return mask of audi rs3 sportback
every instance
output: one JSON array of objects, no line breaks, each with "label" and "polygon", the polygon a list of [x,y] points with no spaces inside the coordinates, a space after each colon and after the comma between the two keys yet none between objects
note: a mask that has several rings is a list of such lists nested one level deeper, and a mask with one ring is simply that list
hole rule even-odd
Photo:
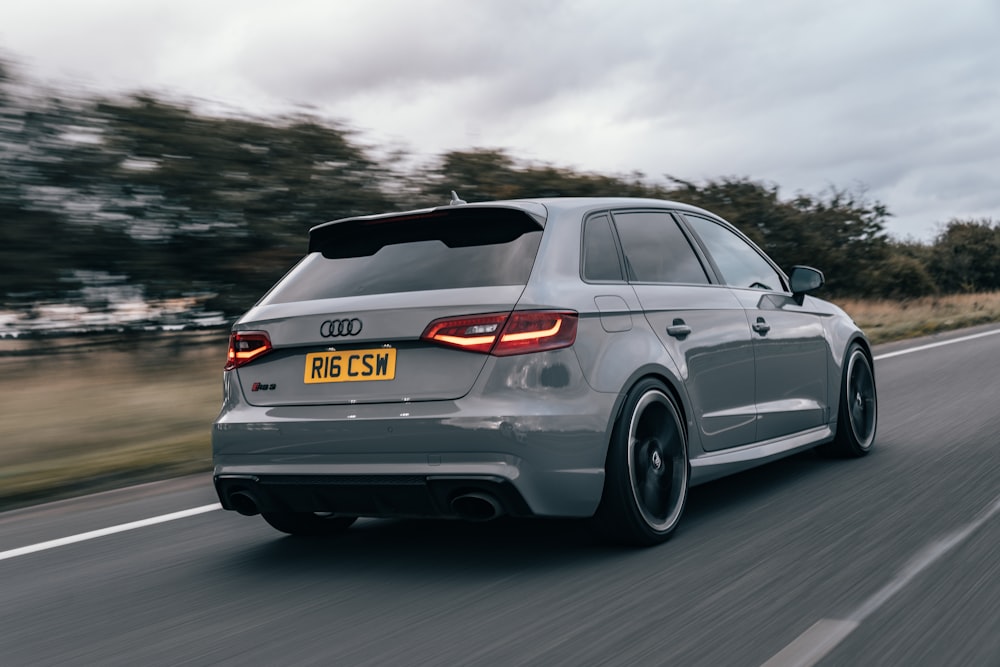
[{"label": "audi rs3 sportback", "polygon": [[311,229],[307,255],[233,326],[224,376],[224,404],[213,428],[214,483],[224,509],[261,516],[275,528],[294,535],[323,535],[344,530],[359,517],[447,517],[480,521],[498,517],[592,517],[597,528],[615,541],[647,546],[667,539],[678,524],[691,486],[814,447],[842,456],[864,456],[873,445],[877,418],[876,389],[869,341],[842,309],[808,294],[824,284],[821,271],[797,265],[787,275],[733,226],[705,210],[669,201],[617,198],[558,198],[465,204],[456,198],[446,207],[336,220]]}]

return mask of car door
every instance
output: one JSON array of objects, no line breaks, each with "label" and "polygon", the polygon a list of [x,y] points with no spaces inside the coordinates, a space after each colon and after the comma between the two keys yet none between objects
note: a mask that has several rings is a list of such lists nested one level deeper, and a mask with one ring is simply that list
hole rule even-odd
[{"label": "car door", "polygon": [[703,448],[709,452],[751,443],[755,438],[754,355],[750,329],[740,302],[727,287],[712,284],[694,248],[673,217],[666,210],[613,210],[614,225],[623,253],[628,280],[637,295],[647,321],[681,371],[691,403]]},{"label": "car door", "polygon": [[684,214],[683,218],[696,234],[721,278],[729,285],[744,310],[751,329],[755,356],[755,390],[757,417],[756,440],[763,441],[785,436],[825,425],[829,421],[828,372],[831,351],[823,327],[823,315],[796,301],[788,290],[786,280],[767,258],[741,236],[717,222],[701,216]]}]

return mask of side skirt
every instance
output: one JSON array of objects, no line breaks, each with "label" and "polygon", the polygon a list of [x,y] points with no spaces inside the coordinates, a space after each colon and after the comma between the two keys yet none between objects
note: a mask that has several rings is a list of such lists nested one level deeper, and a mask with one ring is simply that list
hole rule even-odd
[{"label": "side skirt", "polygon": [[690,460],[691,470],[691,486],[696,485],[758,466],[816,446],[832,439],[834,434],[831,426],[822,426],[792,435],[715,452],[705,453]]}]

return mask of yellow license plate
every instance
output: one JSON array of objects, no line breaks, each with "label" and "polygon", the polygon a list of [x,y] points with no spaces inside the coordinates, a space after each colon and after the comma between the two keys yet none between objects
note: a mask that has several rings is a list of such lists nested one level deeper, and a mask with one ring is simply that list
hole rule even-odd
[{"label": "yellow license plate", "polygon": [[391,348],[380,348],[330,352],[311,353],[306,355],[304,374],[304,384],[321,383],[365,381],[393,380],[395,376],[396,350]]}]

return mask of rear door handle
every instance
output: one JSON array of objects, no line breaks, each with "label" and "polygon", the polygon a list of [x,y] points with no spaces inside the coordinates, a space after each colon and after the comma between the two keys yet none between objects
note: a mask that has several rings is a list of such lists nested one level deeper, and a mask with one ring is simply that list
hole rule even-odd
[{"label": "rear door handle", "polygon": [[758,317],[756,322],[752,325],[752,329],[759,334],[764,335],[770,331],[770,325],[768,325],[763,317]]},{"label": "rear door handle", "polygon": [[668,326],[666,330],[669,336],[679,338],[683,338],[692,333],[691,329],[680,317],[673,320],[672,325]]}]

